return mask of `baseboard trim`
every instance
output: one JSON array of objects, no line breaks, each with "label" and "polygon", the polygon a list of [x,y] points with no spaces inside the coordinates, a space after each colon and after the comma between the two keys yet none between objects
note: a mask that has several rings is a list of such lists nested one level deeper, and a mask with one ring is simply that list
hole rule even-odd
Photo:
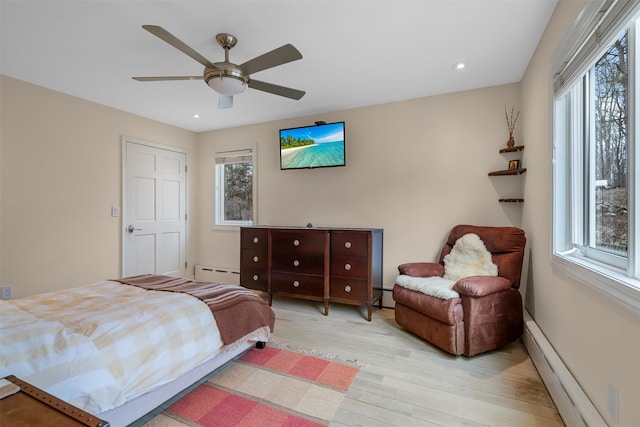
[{"label": "baseboard trim", "polygon": [[528,352],[564,422],[568,426],[606,427],[607,424],[589,399],[564,363],[546,338],[529,313],[525,311],[524,315],[525,325],[522,339]]}]

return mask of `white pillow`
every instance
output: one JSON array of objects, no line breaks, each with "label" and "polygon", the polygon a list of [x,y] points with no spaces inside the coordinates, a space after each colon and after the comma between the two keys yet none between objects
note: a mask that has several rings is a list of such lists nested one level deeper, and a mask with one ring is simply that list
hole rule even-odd
[{"label": "white pillow", "polygon": [[470,233],[464,235],[457,240],[449,254],[444,257],[444,265],[445,273],[443,278],[450,280],[457,281],[464,277],[475,276],[497,276],[498,272],[497,266],[493,264],[491,254],[477,234]]}]

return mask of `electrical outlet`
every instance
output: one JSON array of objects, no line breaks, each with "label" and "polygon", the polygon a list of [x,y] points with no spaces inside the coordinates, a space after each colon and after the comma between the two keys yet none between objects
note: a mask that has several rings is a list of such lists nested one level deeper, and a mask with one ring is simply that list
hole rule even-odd
[{"label": "electrical outlet", "polygon": [[618,391],[612,384],[608,384],[608,409],[609,413],[617,423],[618,419]]},{"label": "electrical outlet", "polygon": [[12,287],[10,286],[2,286],[1,289],[1,299],[3,300],[7,300],[12,298]]}]

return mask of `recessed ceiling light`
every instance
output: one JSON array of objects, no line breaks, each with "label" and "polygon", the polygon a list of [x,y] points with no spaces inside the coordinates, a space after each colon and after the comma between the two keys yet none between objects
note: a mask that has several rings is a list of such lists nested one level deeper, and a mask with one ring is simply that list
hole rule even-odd
[{"label": "recessed ceiling light", "polygon": [[197,114],[193,114],[193,117],[197,119],[198,118],[199,118],[201,117]]},{"label": "recessed ceiling light", "polygon": [[456,63],[454,66],[455,69],[460,70],[464,69],[466,67],[466,63],[462,62],[458,62],[460,63]]}]

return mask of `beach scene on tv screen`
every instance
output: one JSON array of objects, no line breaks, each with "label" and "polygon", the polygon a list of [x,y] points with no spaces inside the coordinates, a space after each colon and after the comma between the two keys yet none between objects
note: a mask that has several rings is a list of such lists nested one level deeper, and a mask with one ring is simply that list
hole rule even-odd
[{"label": "beach scene on tv screen", "polygon": [[322,167],[335,166],[343,166],[345,162],[344,127],[344,123],[337,123],[323,125],[281,130],[280,134],[281,152],[281,169]]}]

